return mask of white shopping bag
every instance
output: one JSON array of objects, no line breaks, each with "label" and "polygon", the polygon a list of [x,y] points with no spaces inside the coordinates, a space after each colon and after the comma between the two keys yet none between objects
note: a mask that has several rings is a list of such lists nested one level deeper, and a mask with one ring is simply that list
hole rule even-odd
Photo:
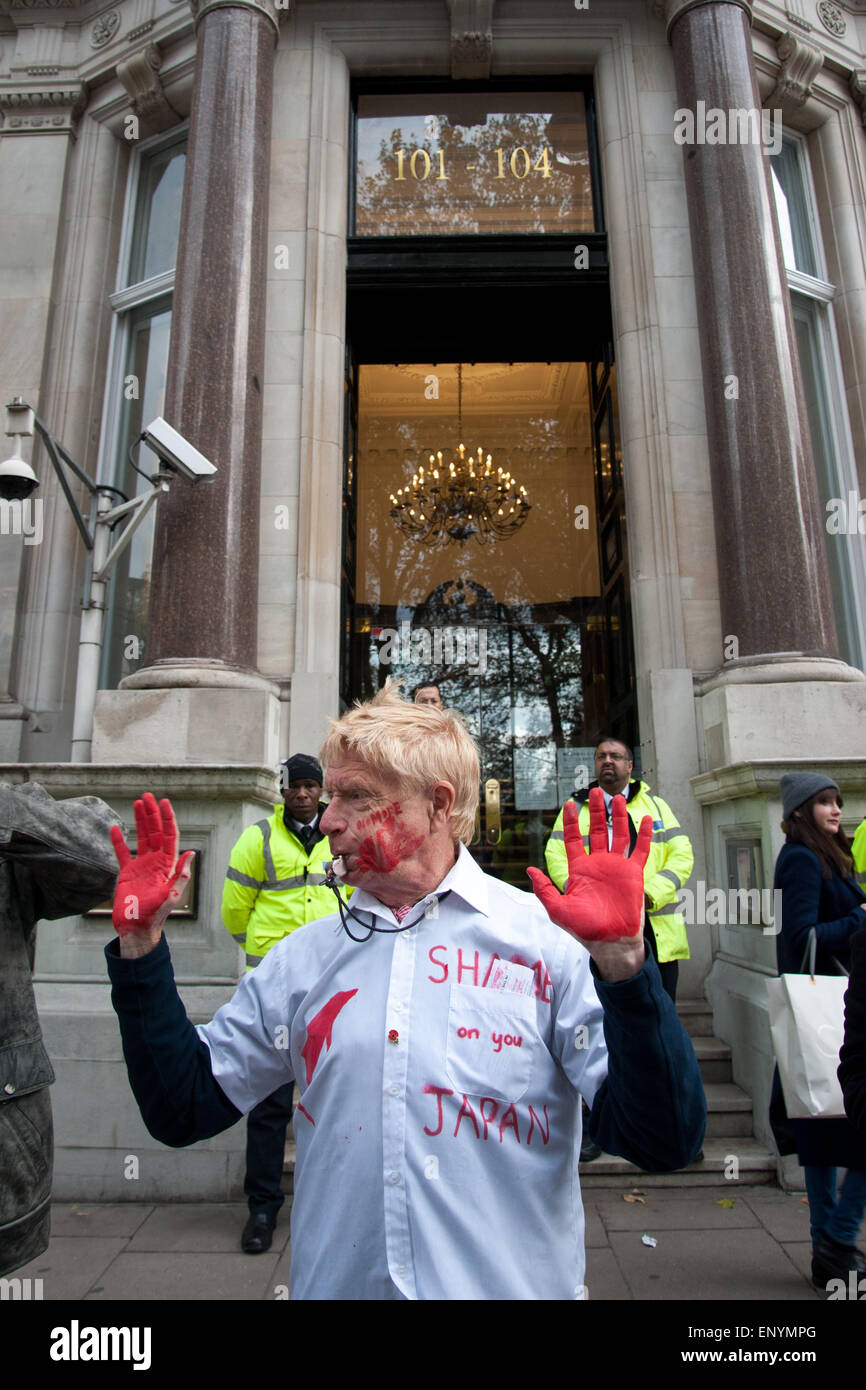
[{"label": "white shopping bag", "polygon": [[786,974],[767,981],[770,1029],[789,1119],[845,1117],[844,1104],[837,1073],[844,1031],[844,997],[848,984],[847,977],[803,974]]}]

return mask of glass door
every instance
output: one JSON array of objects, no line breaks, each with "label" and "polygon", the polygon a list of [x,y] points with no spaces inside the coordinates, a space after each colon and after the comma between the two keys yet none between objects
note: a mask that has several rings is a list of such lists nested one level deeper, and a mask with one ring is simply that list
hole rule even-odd
[{"label": "glass door", "polygon": [[[482,796],[473,852],[486,869],[524,888],[526,864],[543,864],[544,845],[563,800],[593,776],[593,738],[615,723],[624,738],[634,735],[624,524],[602,550],[621,492],[621,471],[599,478],[617,459],[614,374],[577,362],[522,362],[361,364],[351,378],[358,393],[350,463],[351,497],[343,503],[356,514],[346,529],[355,537],[356,561],[352,591],[346,590],[344,669],[355,697],[368,698],[391,676],[400,678],[408,698],[421,683],[437,683],[445,704],[461,712],[482,753]],[[495,493],[501,507],[491,507],[492,482],[505,474],[511,481]]]}]

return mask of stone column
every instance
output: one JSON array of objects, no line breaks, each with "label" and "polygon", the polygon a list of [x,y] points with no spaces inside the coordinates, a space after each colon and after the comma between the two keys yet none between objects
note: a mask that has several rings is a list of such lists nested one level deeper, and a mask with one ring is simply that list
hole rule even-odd
[{"label": "stone column", "polygon": [[261,434],[261,384],[263,375],[267,217],[274,54],[277,33],[275,18],[252,0],[202,5],[197,12],[198,46],[165,399],[165,417],[219,468],[215,482],[192,491],[178,483],[159,510],[155,538],[148,642],[150,663],[198,659],[249,668],[255,667]]},{"label": "stone column", "polygon": [[193,488],[177,480],[157,514],[148,633],[148,666],[124,680],[118,692],[99,692],[94,729],[93,760],[276,762],[278,755],[278,687],[256,674],[259,567],[260,486],[270,144],[277,17],[264,0],[191,0],[197,17],[197,53],[164,410],[165,418],[218,467],[216,480]]},{"label": "stone column", "polygon": [[[746,0],[670,0],[666,7],[680,110],[695,113],[694,137],[684,144],[684,172],[693,252],[722,608],[722,630],[731,653],[752,665],[777,655],[835,658],[837,649],[819,504],[782,255],[775,229],[767,147],[774,131],[760,127],[761,102],[753,69],[749,31],[750,7]],[[723,112],[723,143],[704,143],[711,111]],[[751,112],[754,120],[735,137],[729,112]],[[736,658],[725,666],[736,669]]]}]

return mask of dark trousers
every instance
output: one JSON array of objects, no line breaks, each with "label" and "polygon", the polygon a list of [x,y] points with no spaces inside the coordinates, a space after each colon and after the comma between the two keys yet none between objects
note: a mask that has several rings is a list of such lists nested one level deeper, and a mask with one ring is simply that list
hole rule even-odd
[{"label": "dark trousers", "polygon": [[250,1212],[278,1212],[285,1200],[281,1189],[286,1132],[292,1113],[293,1082],[282,1086],[252,1109],[247,1117],[246,1173],[244,1187]]},{"label": "dark trousers", "polygon": [[654,933],[648,921],[644,933],[645,939],[658,966],[663,987],[675,1004],[678,978],[678,970],[679,964],[678,960],[663,963],[658,960],[658,951]]}]

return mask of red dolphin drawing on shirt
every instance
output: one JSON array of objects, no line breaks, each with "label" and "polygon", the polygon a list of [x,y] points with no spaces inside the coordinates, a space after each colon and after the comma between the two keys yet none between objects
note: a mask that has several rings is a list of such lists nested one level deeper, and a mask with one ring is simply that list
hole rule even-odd
[{"label": "red dolphin drawing on shirt", "polygon": [[306,1068],[306,1083],[310,1083],[323,1047],[330,1051],[333,1025],[336,1018],[348,1001],[357,993],[357,989],[335,993],[307,1025],[307,1037],[301,1052]]}]

